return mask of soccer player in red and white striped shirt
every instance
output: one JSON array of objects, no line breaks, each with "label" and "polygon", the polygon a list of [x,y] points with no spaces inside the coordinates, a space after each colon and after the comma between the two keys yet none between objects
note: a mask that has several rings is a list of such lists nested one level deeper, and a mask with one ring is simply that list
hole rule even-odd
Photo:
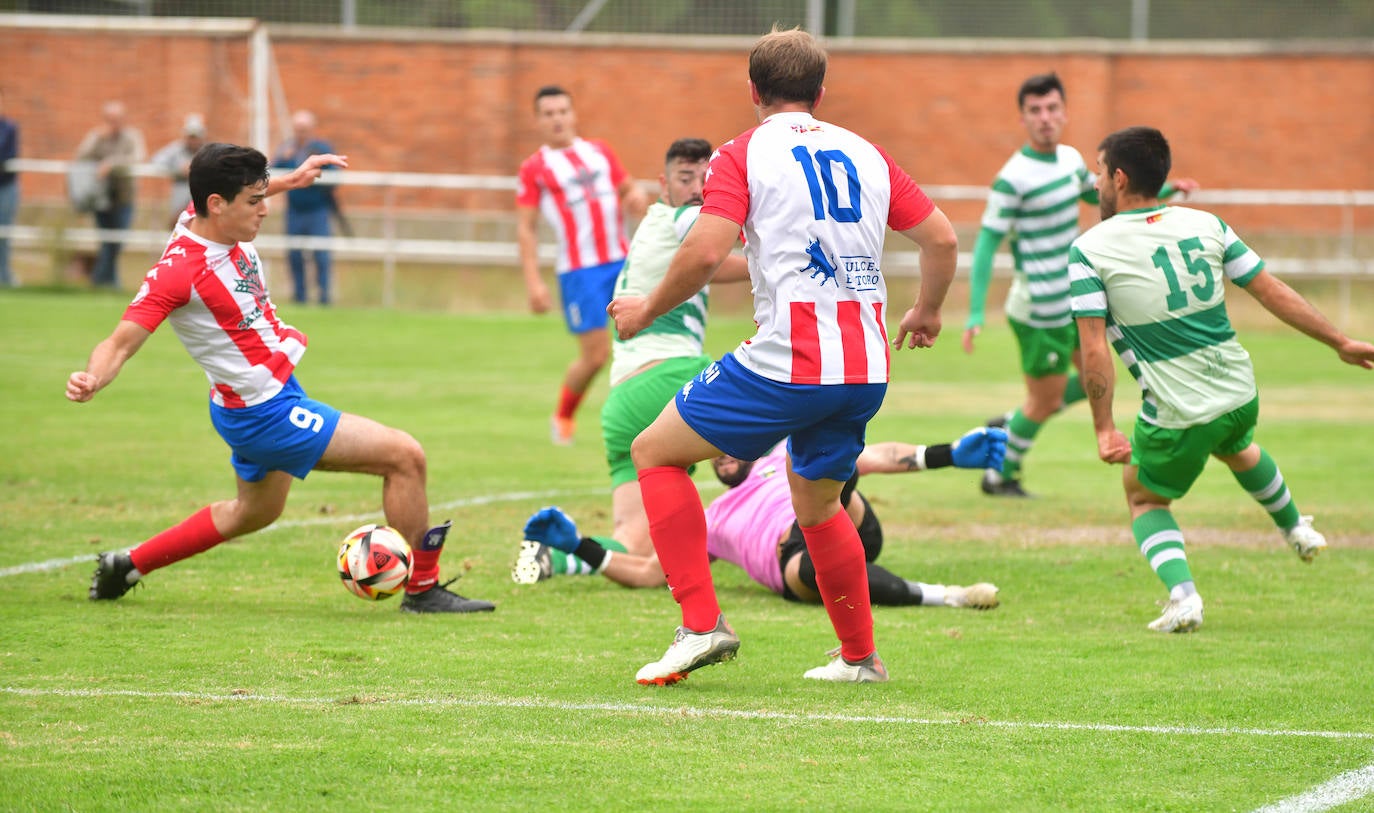
[{"label": "soccer player in red and white striped shirt", "polygon": [[205,145],[193,158],[188,172],[192,206],[182,215],[161,259],[149,272],[112,334],[94,348],[85,370],[70,374],[66,398],[85,403],[111,382],[163,321],[169,322],[191,357],[202,367],[210,383],[211,421],[232,451],[231,463],[238,477],[236,497],[216,502],[128,551],[100,553],[88,596],[93,600],[117,599],[148,573],[269,525],[281,514],[294,477],[303,479],[311,470],[352,471],[382,476],[385,520],[408,540],[414,552],[414,568],[401,607],[407,612],[467,612],[495,609],[491,603],[462,598],[438,583],[439,559],[448,524],[428,530],[425,451],[409,434],[308,398],[293,373],[308,344],[304,334],[281,321],[268,293],[260,259],[252,243],[267,213],[266,197],[275,192],[310,186],[327,165],[347,166],[344,156],[314,155],[292,173],[269,183],[266,156],[251,148],[219,143]]},{"label": "soccer player in red and white striped shirt", "polygon": [[863,446],[866,424],[882,403],[889,375],[885,282],[881,266],[885,228],[897,230],[920,247],[921,285],[917,303],[902,317],[895,346],[930,347],[941,330],[941,308],[955,272],[958,242],[947,218],[885,152],[854,133],[812,116],[822,97],[827,58],[823,49],[805,31],[773,31],[756,42],[749,59],[750,93],[761,124],[722,146],[709,164],[702,210],[660,285],[646,297],[618,297],[608,308],[622,339],[630,337],[701,288],[744,230],[758,332],[686,385],[632,447],[654,547],[684,619],[673,644],[659,661],[644,666],[636,677],[643,684],[672,684],[696,668],[733,658],[740,642],[722,616],[710,575],[704,512],[687,466],[723,454],[747,460],[760,457],[787,436],[793,506],[817,573],[818,587],[841,645],[838,658],[805,674],[805,678],[855,682],[885,681],[888,673],[876,653],[862,542],[838,498]]},{"label": "soccer player in red and white striped shirt", "polygon": [[564,446],[572,443],[575,413],[593,379],[607,361],[610,349],[605,310],[628,251],[625,216],[642,217],[649,201],[605,141],[578,138],[571,95],[559,86],[545,86],[535,96],[536,121],[545,144],[522,163],[518,173],[517,210],[517,235],[523,275],[531,311],[539,315],[550,309],[550,293],[540,274],[536,230],[541,213],[555,233],[558,245],[555,266],[565,322],[578,341],[579,353],[566,371],[551,424],[553,443]]}]

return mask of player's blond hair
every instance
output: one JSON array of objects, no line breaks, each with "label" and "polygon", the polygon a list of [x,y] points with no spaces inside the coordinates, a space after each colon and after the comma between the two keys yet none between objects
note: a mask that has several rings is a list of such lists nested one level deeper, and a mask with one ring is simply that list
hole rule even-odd
[{"label": "player's blond hair", "polygon": [[827,65],[827,53],[810,34],[798,28],[780,30],[776,27],[757,41],[750,53],[749,62],[749,76],[765,106],[782,102],[799,102],[813,104],[819,95],[824,81]]}]

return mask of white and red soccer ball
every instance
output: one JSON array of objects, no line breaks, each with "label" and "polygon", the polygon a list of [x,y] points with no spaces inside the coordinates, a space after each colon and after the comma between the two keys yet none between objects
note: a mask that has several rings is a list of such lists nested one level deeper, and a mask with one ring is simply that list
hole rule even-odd
[{"label": "white and red soccer ball", "polygon": [[401,592],[406,586],[413,570],[413,560],[411,548],[403,536],[396,530],[386,525],[368,524],[358,528],[346,536],[338,550],[337,567],[343,586],[356,596],[368,600],[381,600]]}]

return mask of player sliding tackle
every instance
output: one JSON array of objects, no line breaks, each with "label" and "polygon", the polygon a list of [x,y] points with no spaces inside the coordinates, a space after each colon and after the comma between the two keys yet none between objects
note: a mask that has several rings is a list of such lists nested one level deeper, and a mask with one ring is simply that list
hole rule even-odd
[{"label": "player sliding tackle", "polygon": [[[716,476],[729,489],[706,508],[708,555],[743,568],[754,581],[791,601],[820,603],[814,564],[807,550],[791,502],[786,472],[786,453],[782,443],[757,462],[722,456],[711,461]],[[1004,429],[979,427],[953,443],[928,446],[891,442],[868,445],[858,458],[856,475],[847,482],[840,499],[857,530],[864,549],[871,603],[886,606],[942,606],[987,609],[997,606],[997,587],[983,582],[968,587],[908,581],[876,563],[884,542],[883,530],[871,505],[856,488],[860,474],[909,472],[950,467],[981,470],[1001,464],[1007,441]],[[538,510],[527,523],[521,553],[512,574],[515,581],[530,584],[558,574],[552,559],[583,566],[586,573],[600,573],[610,580],[629,587],[663,586],[666,581],[656,556],[619,552],[607,547],[609,540],[579,536],[575,522],[556,506]]]},{"label": "player sliding tackle", "polygon": [[449,523],[428,530],[425,453],[411,435],[309,398],[293,374],[306,349],[306,336],[280,320],[270,298],[259,257],[252,243],[268,211],[266,198],[279,191],[310,186],[326,165],[347,166],[345,157],[326,154],[312,156],[297,170],[269,182],[266,156],[252,148],[217,143],[205,145],[192,160],[188,176],[193,206],[183,213],[161,259],[148,274],[114,331],[93,350],[85,369],[70,374],[65,397],[84,403],[110,384],[158,326],[169,321],[188,352],[209,378],[211,423],[230,447],[237,485],[235,497],[213,503],[127,552],[100,553],[88,593],[91,600],[118,599],[150,572],[203,552],[226,540],[264,528],[281,515],[293,480],[316,470],[359,472],[383,477],[382,499],[386,522],[402,534],[414,550],[414,568],[400,609],[413,613],[491,611],[492,603],[464,598],[438,582],[440,555]]}]

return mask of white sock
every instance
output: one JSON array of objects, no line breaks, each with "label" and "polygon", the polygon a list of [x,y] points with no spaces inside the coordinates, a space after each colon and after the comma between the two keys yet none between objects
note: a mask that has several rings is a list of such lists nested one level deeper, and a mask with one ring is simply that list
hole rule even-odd
[{"label": "white sock", "polygon": [[916,582],[922,594],[921,606],[943,606],[945,602],[946,592],[945,586],[940,584],[928,584]]},{"label": "white sock", "polygon": [[1194,582],[1190,580],[1182,583],[1170,589],[1170,599],[1177,601],[1198,594]]}]

